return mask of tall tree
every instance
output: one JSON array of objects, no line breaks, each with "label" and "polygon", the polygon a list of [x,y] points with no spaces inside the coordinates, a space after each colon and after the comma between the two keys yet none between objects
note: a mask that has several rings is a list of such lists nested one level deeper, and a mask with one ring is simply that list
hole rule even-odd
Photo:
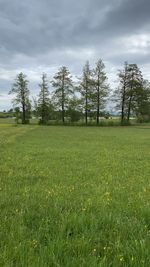
[{"label": "tall tree", "polygon": [[127,108],[127,118],[128,122],[130,120],[131,112],[134,109],[135,97],[139,91],[139,90],[137,89],[142,88],[143,84],[143,79],[142,74],[140,70],[137,65],[138,64],[129,64],[127,68],[128,74],[128,82],[127,99],[128,97],[127,103],[128,101]]},{"label": "tall tree", "polygon": [[128,66],[127,62],[125,62],[124,67],[121,71],[120,69],[118,74],[119,80],[119,84],[118,88],[114,91],[114,101],[116,105],[116,109],[120,111],[121,113],[121,124],[123,125],[126,119],[127,119],[126,116],[127,115],[126,108],[127,95],[128,85]]},{"label": "tall tree", "polygon": [[28,123],[31,117],[32,111],[31,101],[28,99],[27,98],[26,105],[26,120]]},{"label": "tall tree", "polygon": [[92,107],[92,81],[91,72],[92,74],[90,67],[88,60],[83,68],[83,72],[79,87],[79,91],[81,95],[81,99],[83,104],[83,107],[85,115],[85,122],[87,126],[88,120],[88,114],[90,111]]},{"label": "tall tree", "polygon": [[49,90],[47,78],[47,76],[44,72],[42,75],[42,81],[39,85],[40,89],[39,97],[38,98],[37,105],[38,113],[41,118],[40,123],[42,124],[46,124],[49,118],[49,109],[50,105]]},{"label": "tall tree", "polygon": [[146,80],[143,80],[143,83],[136,87],[134,95],[133,107],[133,111],[136,115],[138,119],[138,121],[142,122],[145,121],[150,121],[150,82]]},{"label": "tall tree", "polygon": [[14,84],[13,84],[12,88],[9,93],[11,94],[15,94],[15,97],[13,101],[15,105],[18,104],[21,106],[22,114],[22,124],[26,124],[28,121],[28,110],[30,101],[29,98],[28,80],[26,78],[26,74],[25,76],[22,72],[17,75],[17,76]]},{"label": "tall tree", "polygon": [[104,104],[106,100],[106,98],[108,94],[108,89],[109,87],[107,83],[107,78],[106,74],[104,70],[105,70],[105,66],[102,60],[100,58],[96,64],[95,70],[94,68],[93,70],[92,77],[94,89],[93,94],[93,99],[94,105],[96,109],[96,118],[97,124],[99,124],[100,110],[102,110],[104,108]]},{"label": "tall tree", "polygon": [[53,94],[53,100],[57,109],[61,110],[61,115],[63,124],[65,121],[65,112],[68,107],[69,102],[70,98],[73,94],[73,83],[71,75],[68,69],[64,66],[62,66],[59,70],[54,76],[52,81],[51,82],[54,89]]},{"label": "tall tree", "polygon": [[121,111],[121,124],[124,124],[125,121],[129,122],[131,115],[131,113],[136,113],[136,111],[138,103],[138,99],[141,100],[140,96],[142,93],[143,89],[143,79],[142,74],[137,65],[135,64],[129,64],[125,63],[124,68],[123,70],[119,71],[119,86],[117,90],[115,90],[114,94],[114,98],[117,104],[116,106],[119,111]]},{"label": "tall tree", "polygon": [[68,107],[67,114],[70,119],[71,122],[76,122],[80,120],[83,116],[81,115],[83,115],[82,110],[81,99],[76,95],[75,95],[70,99]]}]

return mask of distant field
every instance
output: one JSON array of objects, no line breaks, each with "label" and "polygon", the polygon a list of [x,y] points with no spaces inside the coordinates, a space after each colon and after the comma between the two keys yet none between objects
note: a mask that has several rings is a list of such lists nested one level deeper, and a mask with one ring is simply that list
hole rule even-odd
[{"label": "distant field", "polygon": [[[118,117],[112,117],[114,118],[107,119],[101,118],[100,121],[99,126],[120,126],[120,118]],[[16,124],[16,122],[14,118],[0,118],[0,124]],[[85,122],[81,120],[82,121],[74,122],[70,122],[66,120],[66,125],[72,125],[81,126],[85,126]],[[47,123],[50,125],[62,125],[62,121],[61,120],[59,121],[55,120],[51,120]],[[33,125],[39,125],[39,119],[35,118],[31,119],[30,120],[30,124]],[[96,126],[96,122],[95,120],[91,121],[89,118],[88,124],[91,126]],[[135,119],[131,119],[131,124],[136,124],[136,120]],[[21,120],[19,120],[19,124],[21,124]]]},{"label": "distant field", "polygon": [[1,124],[0,129],[0,173],[1,235],[0,266],[5,267],[81,267],[116,267],[120,266],[133,267],[150,267],[150,126],[105,128],[87,127],[66,127],[14,126]]},{"label": "distant field", "polygon": [[16,121],[12,118],[0,118],[0,124],[14,124],[15,122]]}]

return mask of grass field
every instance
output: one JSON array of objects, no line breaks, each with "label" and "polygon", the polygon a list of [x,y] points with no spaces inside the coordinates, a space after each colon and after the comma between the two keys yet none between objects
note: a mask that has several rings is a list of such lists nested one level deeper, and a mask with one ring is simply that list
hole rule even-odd
[{"label": "grass field", "polygon": [[1,234],[0,267],[9,267],[86,267],[116,267],[120,266],[133,267],[150,267],[150,127],[125,127],[121,128],[71,127],[14,126],[0,124],[0,183],[1,223]]}]

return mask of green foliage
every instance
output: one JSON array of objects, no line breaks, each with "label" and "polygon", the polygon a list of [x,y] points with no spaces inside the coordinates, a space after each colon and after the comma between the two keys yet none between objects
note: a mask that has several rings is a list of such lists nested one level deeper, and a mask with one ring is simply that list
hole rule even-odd
[{"label": "green foliage", "polygon": [[150,193],[150,186],[149,179],[150,167],[149,163],[150,159],[150,127],[146,126],[116,128],[80,127],[58,127],[20,126],[15,127],[3,125],[0,128],[0,173],[1,237],[0,266],[43,267],[55,266],[68,267],[94,267],[98,266],[105,267],[111,266],[116,267],[150,267],[150,216],[149,211]]},{"label": "green foliage", "polygon": [[6,112],[0,112],[0,118],[12,118],[14,116],[13,112],[8,112],[10,111]]},{"label": "green foliage", "polygon": [[48,120],[49,120],[50,112],[50,107],[51,107],[49,95],[48,83],[47,78],[47,76],[44,72],[42,76],[42,81],[39,85],[40,89],[40,91],[37,104],[35,108],[37,109],[37,112],[40,117],[40,122],[38,123],[43,124],[47,124]]},{"label": "green foliage", "polygon": [[92,75],[91,77],[92,72],[90,68],[90,67],[88,60],[83,68],[82,78],[81,76],[79,86],[78,89],[79,94],[80,92],[81,98],[81,103],[82,111],[84,112],[85,116],[85,120],[86,126],[88,123],[88,117],[90,114],[92,107],[93,109],[92,96],[93,87],[92,82]]},{"label": "green foliage", "polygon": [[94,88],[93,89],[92,95],[93,109],[96,110],[96,119],[98,125],[99,123],[100,112],[105,108],[106,98],[108,96],[108,92],[109,88],[107,81],[107,77],[105,71],[105,66],[102,60],[100,58],[96,64],[95,68],[93,69],[92,76],[92,84]]},{"label": "green foliage", "polygon": [[[29,97],[28,81],[23,73],[18,74],[16,80],[10,92],[15,95],[14,99],[15,107],[19,107],[19,113],[15,112],[16,122],[19,123],[21,118],[23,124],[35,121],[34,118],[39,121],[39,124],[49,125],[53,124],[76,125],[90,125],[92,126],[96,124],[102,126],[114,126],[118,123],[108,119],[115,113],[109,114],[106,110],[106,106],[108,110],[109,103],[114,102],[117,110],[117,115],[121,117],[119,124],[123,126],[132,124],[131,119],[136,117],[137,121],[141,123],[150,121],[150,83],[142,78],[142,74],[137,64],[131,64],[125,63],[123,70],[120,70],[118,74],[119,80],[119,85],[113,94],[109,95],[110,93],[107,77],[105,70],[105,66],[102,60],[100,58],[96,64],[94,69],[91,69],[89,62],[87,61],[83,68],[82,76],[78,80],[73,82],[72,77],[68,69],[63,65],[54,76],[51,82],[53,90],[50,96],[47,75],[43,72],[41,84],[39,84],[40,90],[38,97],[38,99],[33,98],[34,108],[32,109]],[[0,117],[3,118],[12,117],[14,114],[12,109],[8,112],[4,112],[0,113]],[[107,121],[101,121],[101,117],[109,120]]]},{"label": "green foliage", "polygon": [[136,103],[134,111],[135,111],[137,118],[139,122],[150,122],[150,83],[146,80],[144,80],[142,86],[143,87],[138,87],[136,91],[135,99]]},{"label": "green foliage", "polygon": [[114,101],[116,104],[116,109],[121,112],[121,124],[123,125],[127,121],[129,122],[131,115],[132,114],[136,114],[137,118],[149,113],[149,109],[150,103],[149,99],[150,91],[150,87],[146,80],[144,81],[140,70],[136,64],[131,64],[125,63],[124,69],[120,71],[119,72],[118,77],[119,75],[119,87],[115,90],[114,95]]},{"label": "green foliage", "polygon": [[69,108],[66,113],[66,116],[68,113],[68,118],[69,118],[71,122],[78,122],[81,118],[81,113],[78,111],[74,109]]},{"label": "green foliage", "polygon": [[55,107],[59,110],[61,111],[62,121],[64,124],[65,120],[65,113],[68,108],[70,98],[73,94],[73,83],[72,78],[68,69],[64,66],[62,66],[59,71],[55,74],[51,83],[53,87],[53,95],[52,99]]},{"label": "green foliage", "polygon": [[66,112],[66,116],[69,118],[69,121],[74,122],[78,122],[83,116],[81,105],[81,99],[76,97],[75,94],[69,101],[69,103],[68,108]]},{"label": "green foliage", "polygon": [[26,78],[26,74],[25,76],[22,72],[18,74],[14,83],[12,87],[12,88],[9,93],[15,95],[13,101],[14,105],[18,107],[18,104],[20,108],[21,107],[22,120],[22,124],[26,124],[29,123],[30,114],[31,108],[29,97],[28,80]]},{"label": "green foliage", "polygon": [[[82,76],[80,78],[78,82],[73,82],[72,77],[68,69],[63,65],[54,76],[51,82],[53,89],[52,93],[50,96],[47,75],[43,72],[41,84],[39,84],[40,90],[38,97],[38,99],[33,98],[34,107],[32,111],[31,103],[29,96],[28,82],[25,75],[21,72],[17,76],[10,93],[14,94],[14,100],[15,108],[19,108],[19,112],[11,110],[7,112],[0,112],[0,118],[9,118],[15,116],[18,124],[21,119],[23,124],[28,124],[31,120],[31,123],[38,120],[40,124],[49,125],[53,124],[76,125],[90,125],[92,126],[96,124],[102,126],[114,126],[118,123],[108,119],[115,113],[109,114],[106,110],[111,102],[115,102],[115,106],[117,111],[117,115],[121,117],[119,124],[122,126],[126,126],[132,124],[131,120],[134,116],[138,123],[150,122],[150,83],[146,80],[144,80],[141,72],[137,64],[128,64],[126,61],[123,69],[119,71],[118,75],[119,79],[119,85],[113,94],[109,95],[110,93],[104,62],[100,58],[96,64],[94,69],[91,69],[89,62],[87,61],[83,68]],[[101,117],[109,120],[107,121],[101,121]]]},{"label": "green foliage", "polygon": [[20,120],[22,116],[21,115],[20,108],[19,107],[15,107],[14,110],[14,114],[16,123],[18,124],[19,122],[19,118]]}]

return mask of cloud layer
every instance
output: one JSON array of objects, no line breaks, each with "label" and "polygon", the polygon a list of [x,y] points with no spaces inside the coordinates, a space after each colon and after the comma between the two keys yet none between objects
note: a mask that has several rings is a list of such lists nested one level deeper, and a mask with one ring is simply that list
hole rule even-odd
[{"label": "cloud layer", "polygon": [[104,59],[110,82],[116,79],[116,73],[118,68],[126,61],[138,63],[146,77],[150,78],[148,71],[150,66],[149,60],[150,56],[150,18],[149,14],[150,6],[150,0],[82,0],[78,1],[70,0],[28,0],[24,1],[16,0],[0,0],[0,110],[10,106],[10,99],[8,99],[7,94],[14,78],[19,71],[24,71],[28,76],[31,81],[32,94],[36,94],[38,90],[38,86],[39,78],[42,72],[46,71],[50,77],[54,74],[58,67],[66,64],[75,75],[81,74],[83,63],[88,59],[93,63],[99,58]]}]

